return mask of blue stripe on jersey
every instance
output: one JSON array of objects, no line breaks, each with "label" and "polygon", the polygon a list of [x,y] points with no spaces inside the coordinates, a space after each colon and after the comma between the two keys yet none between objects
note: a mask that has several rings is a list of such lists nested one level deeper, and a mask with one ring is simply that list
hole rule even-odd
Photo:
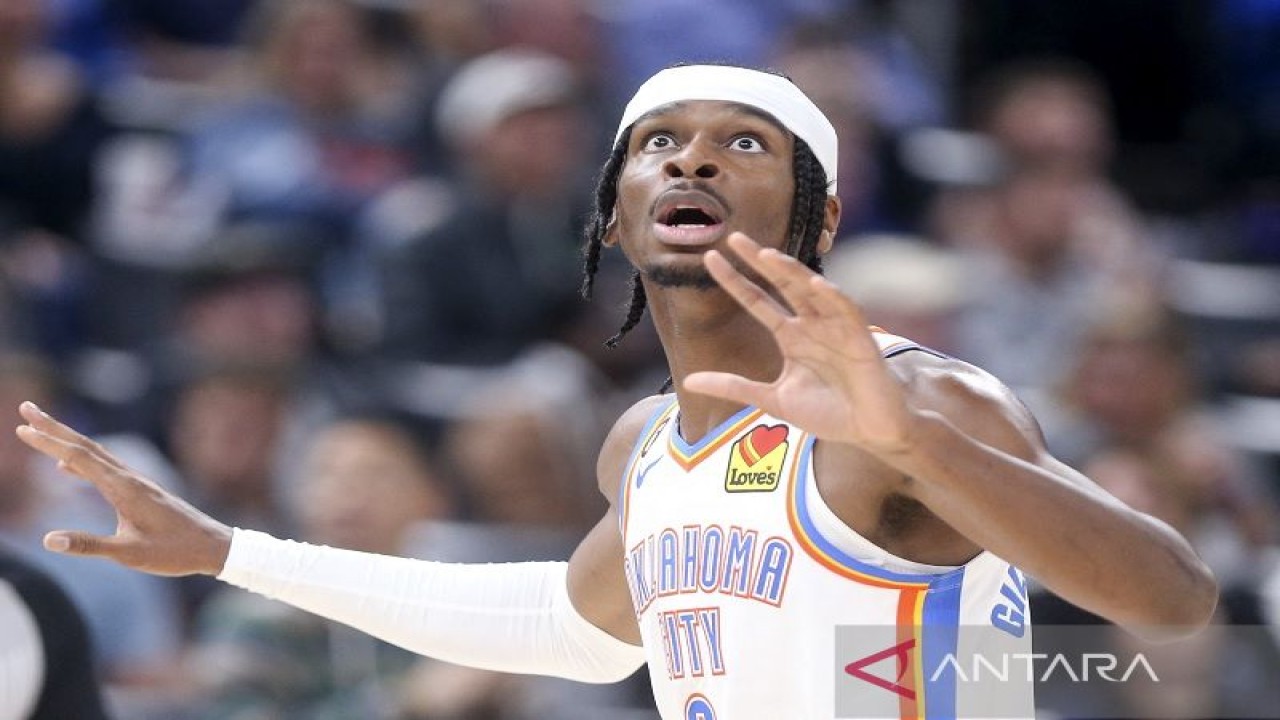
[{"label": "blue stripe on jersey", "polygon": [[927,720],[956,718],[956,679],[954,669],[949,669],[940,674],[936,681],[931,680],[931,675],[941,668],[948,653],[954,658],[958,645],[961,591],[963,587],[964,571],[963,566],[958,572],[945,574],[931,583],[925,596],[922,613],[922,657],[925,676],[924,681],[925,709]]}]

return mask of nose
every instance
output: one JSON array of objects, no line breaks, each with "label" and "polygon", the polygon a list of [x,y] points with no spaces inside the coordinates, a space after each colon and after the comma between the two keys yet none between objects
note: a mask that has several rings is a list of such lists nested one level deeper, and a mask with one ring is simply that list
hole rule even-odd
[{"label": "nose", "polygon": [[708,179],[716,177],[720,171],[718,165],[703,152],[698,149],[697,143],[693,143],[666,161],[663,168],[667,177],[672,178],[693,177]]}]

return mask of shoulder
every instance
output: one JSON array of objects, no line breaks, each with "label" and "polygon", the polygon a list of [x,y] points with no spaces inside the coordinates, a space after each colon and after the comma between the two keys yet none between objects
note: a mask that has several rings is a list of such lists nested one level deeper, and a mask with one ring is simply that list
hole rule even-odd
[{"label": "shoulder", "polygon": [[674,401],[674,397],[670,394],[649,396],[637,402],[625,411],[614,424],[602,446],[597,465],[597,478],[600,491],[611,501],[615,498],[620,480],[631,452],[647,424],[658,411]]},{"label": "shoulder", "polygon": [[938,356],[925,352],[907,352],[889,358],[888,365],[904,385],[908,402],[917,410],[937,412],[958,428],[975,439],[1001,449],[1023,459],[1036,460],[1044,451],[1044,439],[1038,423],[1029,410],[1010,388],[988,372],[958,359]]}]

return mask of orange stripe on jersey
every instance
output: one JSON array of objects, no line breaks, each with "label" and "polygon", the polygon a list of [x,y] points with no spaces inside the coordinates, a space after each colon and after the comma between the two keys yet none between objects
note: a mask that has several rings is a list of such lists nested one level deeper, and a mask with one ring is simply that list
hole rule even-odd
[{"label": "orange stripe on jersey", "polygon": [[923,651],[921,634],[923,602],[926,591],[915,589],[908,590],[904,589],[899,596],[896,621],[898,644],[911,642],[910,651],[898,657],[906,659],[907,667],[898,667],[898,683],[912,691],[908,694],[899,695],[899,712],[900,720],[915,720],[925,718],[923,670],[920,660]]},{"label": "orange stripe on jersey", "polygon": [[668,448],[671,456],[684,470],[688,471],[729,441],[733,439],[746,428],[763,416],[764,411],[760,409],[755,409],[724,430],[710,442],[704,439],[697,444],[701,446],[692,454],[685,454],[676,444],[674,438],[679,429],[673,428],[668,437]]}]

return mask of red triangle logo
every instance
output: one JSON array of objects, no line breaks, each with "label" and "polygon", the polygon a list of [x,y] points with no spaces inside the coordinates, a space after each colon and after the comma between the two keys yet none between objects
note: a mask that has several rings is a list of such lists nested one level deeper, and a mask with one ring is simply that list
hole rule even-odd
[{"label": "red triangle logo", "polygon": [[[911,653],[917,641],[913,638],[855,661],[845,666],[845,672],[854,677],[897,694],[913,702],[916,698],[916,692],[911,685]],[[897,673],[893,681],[866,672],[866,668],[891,657],[897,657]],[[905,676],[908,684],[901,684]]]}]

